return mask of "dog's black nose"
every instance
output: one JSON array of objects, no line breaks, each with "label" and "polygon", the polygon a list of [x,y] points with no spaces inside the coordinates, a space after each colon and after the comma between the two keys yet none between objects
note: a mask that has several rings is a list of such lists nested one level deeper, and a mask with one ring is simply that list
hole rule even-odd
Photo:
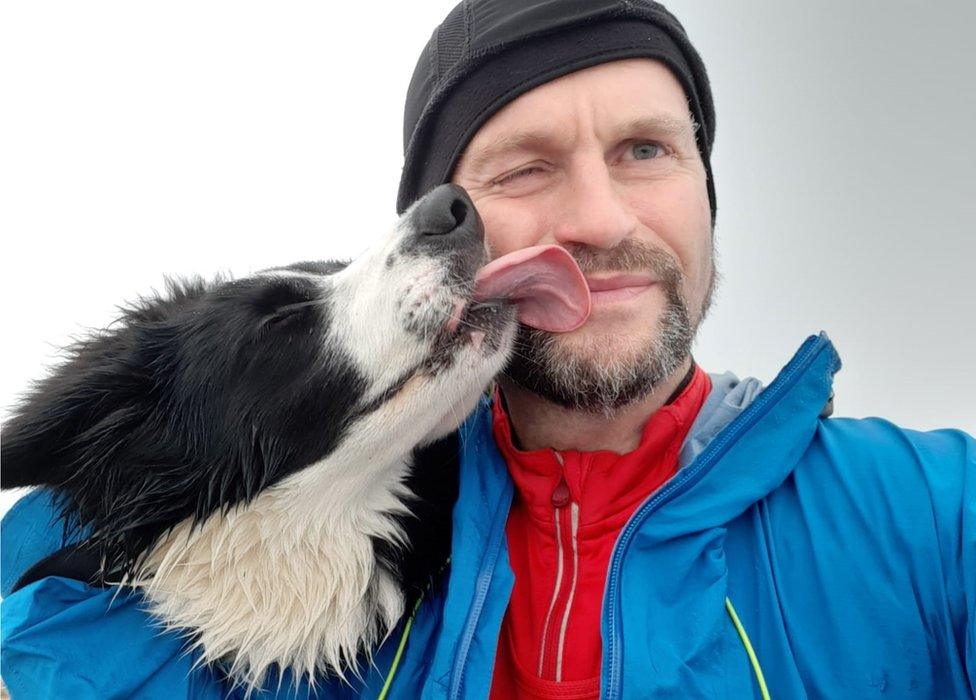
[{"label": "dog's black nose", "polygon": [[483,225],[471,199],[462,187],[450,183],[438,186],[419,201],[413,213],[413,220],[417,233],[422,237],[437,237],[460,234],[466,234],[465,238],[472,236],[480,238],[483,234]]}]

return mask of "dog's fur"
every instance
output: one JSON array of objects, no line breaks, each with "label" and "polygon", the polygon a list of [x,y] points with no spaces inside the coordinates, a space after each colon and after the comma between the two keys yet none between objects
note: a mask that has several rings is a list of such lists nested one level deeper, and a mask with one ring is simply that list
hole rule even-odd
[{"label": "dog's fur", "polygon": [[204,663],[219,662],[232,680],[254,690],[272,669],[315,680],[356,672],[444,562],[449,552],[451,507],[456,496],[457,427],[509,356],[516,324],[512,306],[469,304],[456,330],[444,324],[472,294],[474,273],[487,259],[481,223],[472,207],[458,232],[436,237],[419,230],[414,212],[423,200],[405,213],[389,236],[354,262],[303,263],[266,270],[244,279],[171,283],[168,293],[145,299],[128,309],[117,324],[75,345],[67,362],[35,387],[2,431],[2,486],[46,485],[54,491],[67,530],[79,529],[101,558],[103,580],[141,588],[151,613],[165,626],[185,631]]}]

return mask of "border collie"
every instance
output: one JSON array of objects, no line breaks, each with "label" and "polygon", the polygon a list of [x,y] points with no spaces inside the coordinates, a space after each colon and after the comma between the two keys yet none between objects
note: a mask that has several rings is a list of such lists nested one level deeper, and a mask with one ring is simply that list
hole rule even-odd
[{"label": "border collie", "polygon": [[511,354],[518,321],[553,331],[571,330],[585,321],[589,303],[584,279],[566,250],[542,245],[488,261],[481,220],[463,188],[444,184],[413,205],[381,242],[352,262],[307,262],[265,270],[244,279],[169,283],[169,293],[138,301],[114,324],[71,347],[67,361],[35,386],[2,430],[2,488],[41,485],[52,488],[66,532],[83,537],[74,549],[97,561],[95,582],[141,588],[148,610],[164,628],[183,630],[203,663],[220,662],[230,680],[254,690],[274,667],[310,679],[355,673],[436,574],[449,554],[451,511],[457,490],[458,427]]}]

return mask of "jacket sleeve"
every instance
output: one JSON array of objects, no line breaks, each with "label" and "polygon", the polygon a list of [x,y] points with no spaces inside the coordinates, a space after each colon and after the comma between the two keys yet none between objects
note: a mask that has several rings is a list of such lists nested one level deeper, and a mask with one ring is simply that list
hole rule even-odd
[{"label": "jacket sleeve", "polygon": [[781,489],[782,499],[770,506],[776,523],[777,560],[784,578],[779,592],[788,610],[817,610],[815,615],[796,616],[794,648],[798,656],[815,665],[818,659],[828,659],[866,697],[880,681],[895,695],[919,693],[927,697],[976,697],[976,440],[961,430],[945,429],[922,432],[903,428],[881,418],[831,418],[822,420],[801,465],[792,474],[792,489]]},{"label": "jacket sleeve", "polygon": [[884,478],[873,484],[874,494],[885,493],[881,500],[889,508],[890,518],[877,518],[876,523],[888,522],[888,531],[891,541],[900,545],[892,548],[891,567],[905,566],[911,578],[919,612],[928,622],[929,645],[944,654],[940,673],[960,679],[957,688],[968,686],[969,695],[976,698],[976,439],[961,430],[947,429],[924,432],[898,428],[880,418],[860,421],[878,434],[877,446],[884,442],[896,447],[885,454]]},{"label": "jacket sleeve", "polygon": [[22,698],[34,700],[70,698],[86,699],[131,698],[222,698],[226,693],[216,678],[205,668],[191,669],[193,656],[183,653],[183,640],[174,633],[163,633],[140,608],[141,596],[114,588],[95,588],[67,578],[51,575],[25,587],[3,600],[0,627],[3,679],[13,700]]},{"label": "jacket sleeve", "polygon": [[[906,565],[912,578],[920,612],[929,622],[929,642],[945,654],[940,673],[960,679],[957,688],[968,686],[969,694],[976,698],[976,439],[961,430],[945,429],[925,432],[898,428],[882,419],[862,420],[898,448],[891,451],[883,482],[875,484],[877,491],[888,491],[887,503],[892,514],[890,530],[902,547],[892,550],[897,557],[890,566]],[[905,494],[893,493],[900,488]]]},{"label": "jacket sleeve", "polygon": [[[946,609],[944,638],[954,639],[970,694],[976,698],[976,439],[961,430],[945,429],[928,432],[903,430],[907,445],[920,474],[914,503],[904,503],[906,514],[915,513],[918,524],[917,530],[932,529],[935,535],[930,546],[935,558],[931,559],[928,574],[940,571],[945,593],[943,606],[931,605],[933,609]],[[946,664],[946,670],[957,663],[953,660]],[[929,520],[930,526],[922,526],[924,520]],[[917,580],[924,574],[920,571]]]},{"label": "jacket sleeve", "polygon": [[[12,591],[24,572],[49,555],[75,543],[64,539],[48,492],[38,488],[19,500],[6,514],[0,527],[0,618],[0,673],[12,700],[110,700],[114,699],[163,700],[230,700],[247,697],[244,689],[224,680],[220,672],[203,665],[194,666],[200,655],[189,650],[184,636],[174,631],[166,631],[145,610],[146,602],[139,592],[116,587],[100,588],[64,575],[46,575]],[[398,640],[398,630],[374,656],[365,683],[331,682],[312,688],[304,678],[297,681],[289,674],[269,673],[263,688],[252,697],[280,697],[295,700],[349,700],[362,697],[376,697],[391,667]],[[401,675],[409,681],[409,667]]]},{"label": "jacket sleeve", "polygon": [[3,679],[12,700],[139,698],[224,698],[227,690],[208,668],[191,669],[194,656],[184,653],[184,640],[175,632],[163,632],[142,609],[144,602],[138,593],[111,588],[99,588],[62,576],[46,576],[11,593],[14,583],[32,564],[65,545],[48,493],[37,489],[19,500],[4,518],[0,529],[2,560],[2,591],[4,598],[0,607],[0,659]]},{"label": "jacket sleeve", "polygon": [[[945,559],[950,560],[946,568],[954,574],[954,579],[946,584],[957,586],[957,598],[960,602],[959,611],[954,620],[954,631],[964,648],[965,666],[971,695],[976,698],[976,439],[960,431],[948,430],[934,433],[945,443],[945,448],[954,458],[941,465],[941,471],[949,472],[945,497],[946,503],[941,509],[947,534]],[[959,547],[954,551],[948,548],[957,543]]]}]

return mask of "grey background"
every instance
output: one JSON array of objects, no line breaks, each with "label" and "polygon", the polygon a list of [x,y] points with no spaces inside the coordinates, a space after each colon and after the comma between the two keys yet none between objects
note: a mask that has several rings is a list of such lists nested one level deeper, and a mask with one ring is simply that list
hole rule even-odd
[{"label": "grey background", "polygon": [[786,359],[784,343],[823,328],[833,340],[845,365],[835,378],[837,415],[881,415],[905,426],[928,429],[952,425],[976,431],[976,338],[973,272],[976,261],[976,176],[974,172],[976,108],[976,2],[860,2],[777,3],[763,2],[710,3],[674,2],[669,5],[701,49],[714,89],[718,117],[714,166],[719,206],[717,232],[723,283],[713,316],[703,327],[696,356],[706,368],[726,367],[768,380]]},{"label": "grey background", "polygon": [[[6,3],[0,14],[0,228],[4,233],[0,291],[5,326],[0,405],[8,408],[29,382],[59,357],[55,349],[85,328],[109,323],[119,302],[160,286],[163,273],[240,273],[300,259],[355,256],[391,226],[402,158],[401,105],[418,52],[454,2],[365,4],[355,7],[306,2],[273,4],[174,2],[159,6],[137,3]],[[976,433],[974,312],[976,101],[974,94],[976,2],[693,2],[670,2],[708,65],[717,105],[717,134],[713,162],[718,198],[717,241],[722,282],[694,355],[709,372],[729,370],[769,382],[807,335],[826,329],[845,363],[836,380],[836,416],[878,415],[919,430],[955,426]],[[17,494],[0,496],[4,509]]]}]

